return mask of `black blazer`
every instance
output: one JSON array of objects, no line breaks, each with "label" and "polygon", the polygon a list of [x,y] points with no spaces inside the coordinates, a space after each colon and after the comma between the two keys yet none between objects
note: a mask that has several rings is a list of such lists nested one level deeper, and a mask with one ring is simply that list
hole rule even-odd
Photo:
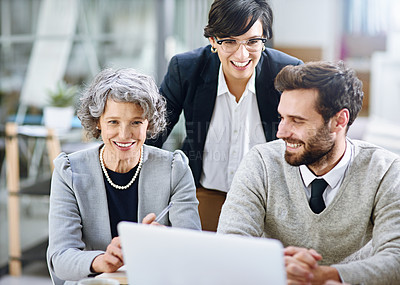
[{"label": "black blazer", "polygon": [[[148,144],[161,147],[177,122],[183,109],[186,127],[186,137],[181,148],[189,158],[189,162],[197,187],[199,184],[200,176],[202,172],[202,161],[204,146],[216,99],[220,61],[217,54],[212,53],[209,45],[198,49],[174,56],[169,63],[168,71],[161,85],[160,92],[167,100],[167,119],[168,123],[167,130],[155,140],[149,140]],[[274,89],[274,78],[285,65],[300,65],[303,61],[273,49],[266,48],[261,57],[256,67],[256,93],[260,116],[267,142],[276,139],[277,127],[279,123],[277,108],[280,98],[280,93]]]}]

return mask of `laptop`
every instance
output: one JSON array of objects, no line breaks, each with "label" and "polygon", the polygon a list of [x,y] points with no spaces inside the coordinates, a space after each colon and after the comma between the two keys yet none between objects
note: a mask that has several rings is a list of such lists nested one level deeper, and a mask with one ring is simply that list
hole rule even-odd
[{"label": "laptop", "polygon": [[153,226],[128,222],[119,222],[118,228],[129,284],[134,285],[234,285],[250,284],[255,285],[282,285],[286,284],[286,274],[283,256],[283,246],[279,241],[271,239],[246,237],[234,235],[224,235],[177,228]]}]

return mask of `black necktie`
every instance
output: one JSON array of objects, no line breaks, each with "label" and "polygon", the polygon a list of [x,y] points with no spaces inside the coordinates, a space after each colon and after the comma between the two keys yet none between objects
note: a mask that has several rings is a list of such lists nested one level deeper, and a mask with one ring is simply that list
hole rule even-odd
[{"label": "black necktie", "polygon": [[325,208],[325,204],[322,196],[328,184],[327,183],[324,179],[315,179],[311,184],[311,196],[309,204],[314,213],[318,214],[322,212]]}]

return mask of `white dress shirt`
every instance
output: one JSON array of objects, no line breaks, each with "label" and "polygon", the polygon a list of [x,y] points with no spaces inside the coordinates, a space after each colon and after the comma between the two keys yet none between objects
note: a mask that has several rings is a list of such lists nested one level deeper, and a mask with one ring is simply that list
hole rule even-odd
[{"label": "white dress shirt", "polygon": [[309,202],[311,195],[311,184],[314,179],[319,178],[323,178],[328,184],[328,185],[323,194],[323,199],[327,207],[331,203],[338,191],[345,176],[347,170],[349,166],[353,160],[354,146],[346,140],[346,148],[345,152],[343,156],[337,165],[331,170],[323,176],[315,176],[309,169],[306,165],[300,165],[300,171],[303,181],[305,188],[306,195]]},{"label": "white dress shirt", "polygon": [[228,192],[234,175],[243,157],[254,145],[267,142],[266,141],[260,117],[255,90],[255,71],[249,80],[239,102],[236,102],[236,97],[229,92],[221,66],[220,65],[218,83],[217,96],[208,132],[206,138],[203,156],[203,169],[200,181],[201,185],[205,188]]}]

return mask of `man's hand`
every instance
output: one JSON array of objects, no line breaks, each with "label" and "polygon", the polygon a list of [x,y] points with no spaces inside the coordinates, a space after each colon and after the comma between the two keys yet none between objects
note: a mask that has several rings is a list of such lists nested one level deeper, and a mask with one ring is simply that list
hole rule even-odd
[{"label": "man's hand", "polygon": [[295,284],[322,284],[329,279],[340,281],[339,275],[336,269],[332,267],[324,266],[319,266],[318,261],[322,259],[322,256],[313,249],[309,249],[290,246],[284,249],[285,260],[285,265],[287,274],[287,278],[288,284],[294,285]]},{"label": "man's hand", "polygon": [[296,247],[291,246],[284,249],[284,257],[287,276],[288,284],[310,284],[314,278],[313,270],[318,267],[317,261],[322,259],[321,255],[318,254],[315,250]]},{"label": "man's hand", "polygon": [[120,237],[115,237],[107,247],[106,252],[103,254],[99,255],[93,260],[91,268],[93,272],[99,273],[106,272],[114,272],[123,265],[123,257],[121,248]]}]

